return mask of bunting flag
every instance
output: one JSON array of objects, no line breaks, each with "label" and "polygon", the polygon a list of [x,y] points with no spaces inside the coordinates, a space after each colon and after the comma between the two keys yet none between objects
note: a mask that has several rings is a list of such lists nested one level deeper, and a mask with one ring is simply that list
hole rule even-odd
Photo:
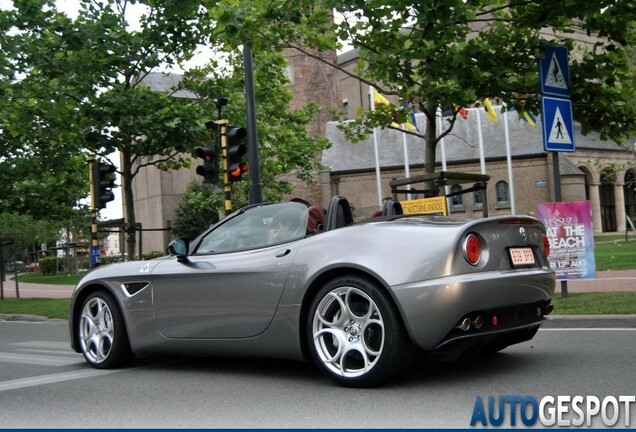
[{"label": "bunting flag", "polygon": [[485,98],[483,102],[484,107],[489,118],[492,122],[497,122],[497,115],[491,103],[489,98]]},{"label": "bunting flag", "polygon": [[465,120],[467,120],[468,116],[468,110],[462,106],[459,106],[455,104],[453,104],[454,109],[456,110],[461,117]]},{"label": "bunting flag", "polygon": [[419,127],[418,129],[416,119],[415,117],[416,109],[407,102],[406,102],[403,107],[409,111],[409,118],[406,124],[405,125],[406,130],[411,130],[411,131],[415,130],[419,131]]},{"label": "bunting flag", "polygon": [[[394,106],[387,98],[382,95],[376,90],[374,93],[374,105],[376,108],[378,104],[385,104],[390,106]],[[404,126],[405,130],[410,131],[414,131],[418,130],[415,121],[414,111],[412,111],[410,115],[412,119],[412,123],[409,121],[406,122]],[[397,128],[402,128],[398,123],[393,122],[390,126]]]},{"label": "bunting flag", "polygon": [[374,105],[377,107],[378,104],[385,104],[390,106],[392,105],[391,102],[382,95],[376,90],[375,92],[374,90]]},{"label": "bunting flag", "polygon": [[525,104],[523,100],[516,100],[510,107],[507,111],[513,111],[515,110],[519,112],[521,120],[525,121],[532,126],[536,126],[536,116],[525,108]]},{"label": "bunting flag", "polygon": [[524,116],[523,120],[527,121],[532,127],[536,126],[536,118],[531,112],[524,110],[523,112],[523,116]]}]

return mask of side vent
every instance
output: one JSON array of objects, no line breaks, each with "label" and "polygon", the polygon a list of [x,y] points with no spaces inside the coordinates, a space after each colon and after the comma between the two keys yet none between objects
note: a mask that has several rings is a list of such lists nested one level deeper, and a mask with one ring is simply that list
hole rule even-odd
[{"label": "side vent", "polygon": [[134,295],[142,290],[148,286],[149,286],[149,282],[128,282],[123,284],[122,285],[122,286],[129,295]]}]

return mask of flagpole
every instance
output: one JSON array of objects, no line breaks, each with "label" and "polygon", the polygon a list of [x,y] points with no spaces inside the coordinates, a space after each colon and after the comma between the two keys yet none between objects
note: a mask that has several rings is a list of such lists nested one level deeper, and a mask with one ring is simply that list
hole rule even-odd
[{"label": "flagpole", "polygon": [[483,139],[481,122],[481,118],[480,114],[481,108],[476,109],[477,116],[478,130],[479,152],[480,156],[481,174],[486,174],[486,169],[484,152]]},{"label": "flagpole", "polygon": [[[378,198],[378,205],[381,209],[382,205],[382,195],[381,176],[379,155],[377,135],[377,129],[375,126],[373,129],[373,139],[375,158],[376,183]],[[374,111],[375,105],[375,89],[373,86],[369,86],[370,108],[371,111]]]},{"label": "flagpole", "polygon": [[[402,132],[402,139],[404,155],[404,161],[405,177],[410,179],[410,166],[408,152],[407,137],[406,133]],[[402,130],[405,131],[407,126],[403,123],[401,125]],[[407,200],[411,200],[411,194],[407,192]],[[407,190],[412,189],[410,184],[406,186]]]},{"label": "flagpole", "polygon": [[[443,121],[442,117],[443,113],[440,107],[437,107],[436,112],[436,126],[437,136],[441,135],[442,131]],[[443,171],[447,171],[447,163],[445,149],[445,143],[444,138],[441,138],[440,143],[441,156],[442,168]],[[446,185],[444,188],[445,189],[444,193],[448,196],[449,190],[449,186]],[[446,203],[447,209],[450,209],[450,203],[447,197]]]},{"label": "flagpole", "polygon": [[505,139],[507,159],[507,163],[509,183],[509,195],[511,207],[511,214],[514,215],[516,214],[514,187],[513,173],[512,169],[511,152],[509,135],[508,116],[508,111],[506,105],[506,109],[503,115],[504,117],[504,123]]}]

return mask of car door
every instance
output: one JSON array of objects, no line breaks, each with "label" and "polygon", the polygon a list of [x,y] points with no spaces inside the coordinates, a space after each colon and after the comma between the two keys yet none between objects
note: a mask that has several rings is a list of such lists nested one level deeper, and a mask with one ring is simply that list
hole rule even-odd
[{"label": "car door", "polygon": [[[257,335],[265,330],[273,318],[295,255],[302,242],[303,235],[274,244],[268,244],[267,237],[268,231],[273,229],[275,207],[268,206],[268,210],[242,215],[238,219],[204,238],[196,251],[185,260],[167,260],[156,266],[152,273],[153,297],[156,323],[160,332],[169,338],[245,338]],[[223,246],[222,238],[248,238],[248,243],[234,243],[231,247]]]}]

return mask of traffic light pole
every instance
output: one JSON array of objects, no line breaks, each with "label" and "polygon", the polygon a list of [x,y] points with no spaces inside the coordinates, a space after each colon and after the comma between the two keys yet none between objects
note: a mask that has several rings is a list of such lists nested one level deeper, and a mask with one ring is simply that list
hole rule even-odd
[{"label": "traffic light pole", "polygon": [[223,185],[225,200],[225,209],[226,213],[230,213],[232,211],[231,192],[231,187],[228,170],[228,155],[227,134],[227,130],[229,122],[227,119],[221,119],[217,121],[219,133],[222,158]]},{"label": "traffic light pole", "polygon": [[95,267],[99,264],[99,241],[97,235],[97,210],[95,182],[98,180],[94,178],[94,172],[93,165],[96,163],[93,157],[88,157],[89,173],[89,180],[91,203],[91,223],[90,242],[91,246],[90,251],[91,256],[90,263],[90,267],[91,269]]},{"label": "traffic light pole", "polygon": [[248,152],[248,161],[250,166],[249,173],[250,184],[248,198],[250,204],[257,204],[262,202],[262,188],[260,180],[259,154],[258,147],[256,120],[255,93],[254,89],[252,51],[248,43],[243,46],[243,51],[245,74],[245,88],[246,106],[247,128]]}]

